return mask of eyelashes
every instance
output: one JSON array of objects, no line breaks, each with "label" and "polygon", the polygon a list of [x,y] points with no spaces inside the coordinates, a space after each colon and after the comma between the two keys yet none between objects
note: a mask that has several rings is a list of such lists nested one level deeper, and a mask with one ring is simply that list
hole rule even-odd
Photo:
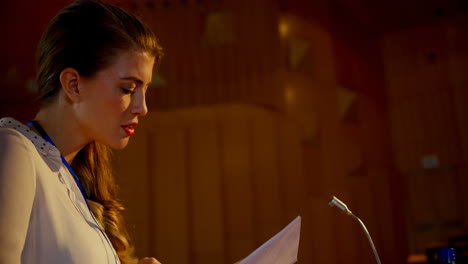
[{"label": "eyelashes", "polygon": [[131,94],[129,95],[133,95],[135,92],[136,91],[124,88],[121,88],[122,93],[126,95]]}]

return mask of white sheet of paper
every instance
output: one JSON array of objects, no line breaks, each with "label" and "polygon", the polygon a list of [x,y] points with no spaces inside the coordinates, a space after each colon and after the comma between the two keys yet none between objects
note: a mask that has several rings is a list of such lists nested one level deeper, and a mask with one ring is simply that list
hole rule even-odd
[{"label": "white sheet of paper", "polygon": [[298,216],[282,230],[240,262],[240,264],[292,264],[297,262],[301,224],[301,217]]}]

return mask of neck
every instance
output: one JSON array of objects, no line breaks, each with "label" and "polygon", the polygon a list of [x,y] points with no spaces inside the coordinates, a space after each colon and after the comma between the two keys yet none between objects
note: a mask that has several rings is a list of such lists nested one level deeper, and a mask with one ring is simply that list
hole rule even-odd
[{"label": "neck", "polygon": [[87,139],[79,133],[79,127],[75,120],[67,113],[67,109],[61,108],[57,105],[42,108],[37,114],[34,120],[38,122],[43,128],[69,164],[71,164],[77,153],[90,142]]}]

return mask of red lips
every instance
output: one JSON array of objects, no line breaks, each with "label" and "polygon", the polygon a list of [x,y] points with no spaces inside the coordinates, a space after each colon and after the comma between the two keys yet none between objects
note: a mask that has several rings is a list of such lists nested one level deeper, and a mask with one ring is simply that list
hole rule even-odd
[{"label": "red lips", "polygon": [[122,128],[128,136],[133,136],[135,133],[134,125],[135,127],[138,123],[135,122],[127,125],[120,126],[122,127]]}]

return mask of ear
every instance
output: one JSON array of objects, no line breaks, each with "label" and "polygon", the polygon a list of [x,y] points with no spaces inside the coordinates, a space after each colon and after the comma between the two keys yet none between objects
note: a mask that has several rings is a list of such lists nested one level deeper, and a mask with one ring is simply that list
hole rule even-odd
[{"label": "ear", "polygon": [[75,69],[71,68],[66,68],[61,72],[60,77],[60,82],[63,90],[65,94],[72,102],[76,102],[78,101],[80,97],[80,93],[78,85],[80,76],[78,72]]}]

